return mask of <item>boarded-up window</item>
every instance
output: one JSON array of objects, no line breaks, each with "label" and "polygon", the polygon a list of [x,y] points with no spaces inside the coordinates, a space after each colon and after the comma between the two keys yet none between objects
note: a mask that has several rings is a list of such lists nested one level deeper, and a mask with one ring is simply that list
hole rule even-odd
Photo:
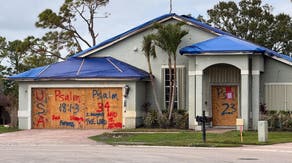
[{"label": "boarded-up window", "polygon": [[277,110],[288,111],[292,111],[292,83],[266,83],[265,86],[265,103],[267,107],[268,110]]}]

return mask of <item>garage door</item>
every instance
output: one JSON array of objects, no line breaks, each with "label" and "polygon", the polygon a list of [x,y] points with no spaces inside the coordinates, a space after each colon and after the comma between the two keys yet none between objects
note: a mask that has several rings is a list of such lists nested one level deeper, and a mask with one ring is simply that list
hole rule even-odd
[{"label": "garage door", "polygon": [[32,91],[32,128],[65,128],[88,129],[105,129],[122,128],[122,88],[33,88]]}]

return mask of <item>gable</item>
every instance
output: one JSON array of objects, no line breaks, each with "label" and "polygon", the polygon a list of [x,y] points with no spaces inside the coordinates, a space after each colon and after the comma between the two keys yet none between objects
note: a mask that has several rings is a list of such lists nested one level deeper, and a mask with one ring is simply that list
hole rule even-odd
[{"label": "gable", "polygon": [[189,26],[193,27],[203,32],[204,33],[208,33],[215,36],[222,35],[232,35],[228,33],[212,27],[193,18],[188,16],[182,15],[181,16],[174,14],[166,14],[154,19],[153,19],[127,31],[111,38],[102,42],[97,45],[80,52],[74,55],[73,57],[84,57],[89,56],[106,48],[116,44],[122,41],[147,30],[151,29],[155,23],[165,23],[169,21],[174,20],[178,22],[182,22]]},{"label": "gable", "polygon": [[[238,38],[229,33],[220,30],[210,26],[197,20],[192,17],[183,15],[180,16],[175,14],[166,14],[154,19],[144,23],[121,34],[104,41],[97,45],[87,49],[74,55],[73,57],[85,57],[89,56],[91,57],[95,57],[100,54],[101,51],[110,47],[112,49],[116,49],[116,45],[122,46],[118,43],[124,42],[130,38],[135,38],[133,42],[131,39],[130,47],[133,49],[122,49],[118,51],[124,51],[127,53],[133,50],[135,51],[141,47],[141,41],[144,35],[149,34],[152,30],[152,26],[156,23],[168,23],[174,21],[178,22],[182,22],[186,24],[182,27],[186,29],[190,32],[182,42],[180,48],[184,48],[179,52],[184,53],[188,53],[188,50],[194,50],[194,46],[199,42],[207,41],[215,37],[221,36],[225,36],[231,38],[233,37],[236,42],[241,41],[240,44],[236,43],[238,46],[249,44],[248,51],[244,46],[243,48],[244,50],[240,47],[234,50],[239,53],[243,53],[250,52],[254,54],[255,50],[249,51],[250,47],[257,49],[256,52],[260,51],[260,53],[270,56],[272,58],[285,63],[291,65],[292,58],[283,54],[280,54],[276,52],[249,42]],[[234,52],[233,47],[230,45],[227,47],[232,49],[221,49],[225,47],[221,47],[220,53],[225,52],[229,53]],[[112,56],[111,52],[103,55],[108,56]],[[128,47],[126,42],[125,46],[122,45],[123,48]],[[213,49],[211,49],[212,53],[217,52]],[[208,48],[203,51],[208,52]],[[201,32],[192,32],[196,30]],[[216,44],[217,39],[214,39]]]}]

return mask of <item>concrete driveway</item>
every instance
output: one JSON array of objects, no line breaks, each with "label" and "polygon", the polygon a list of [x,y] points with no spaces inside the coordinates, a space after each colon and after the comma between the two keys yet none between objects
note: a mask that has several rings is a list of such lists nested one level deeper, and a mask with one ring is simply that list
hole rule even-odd
[{"label": "concrete driveway", "polygon": [[41,144],[43,145],[48,144],[52,145],[55,144],[59,145],[64,144],[64,145],[69,144],[97,144],[96,142],[89,139],[88,138],[88,137],[101,134],[105,132],[111,132],[111,130],[87,130],[65,129],[67,130],[61,129],[35,129],[31,130],[26,130],[15,132],[0,134],[0,144],[3,145],[15,145],[19,144],[24,145],[34,145]]}]

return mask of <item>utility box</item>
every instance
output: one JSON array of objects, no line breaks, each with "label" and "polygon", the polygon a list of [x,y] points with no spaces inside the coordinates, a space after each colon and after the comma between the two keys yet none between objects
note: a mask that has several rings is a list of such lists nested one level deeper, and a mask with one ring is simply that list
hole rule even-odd
[{"label": "utility box", "polygon": [[261,142],[267,142],[268,140],[268,122],[266,121],[258,121],[258,141]]}]

